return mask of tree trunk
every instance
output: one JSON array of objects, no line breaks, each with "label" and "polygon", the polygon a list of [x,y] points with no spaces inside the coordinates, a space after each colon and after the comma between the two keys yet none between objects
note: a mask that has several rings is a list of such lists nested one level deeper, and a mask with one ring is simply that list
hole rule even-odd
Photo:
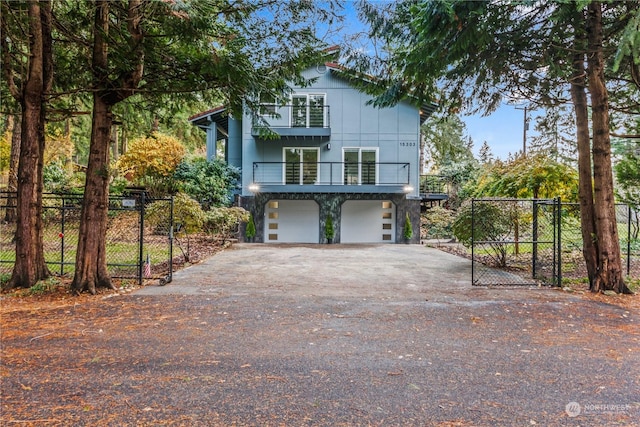
[{"label": "tree trunk", "polygon": [[142,79],[144,60],[143,32],[140,24],[144,13],[141,0],[129,0],[127,10],[127,28],[131,37],[130,45],[135,60],[126,63],[118,74],[117,81],[110,80],[109,59],[109,16],[110,0],[95,1],[94,32],[92,67],[95,91],[93,97],[92,131],[83,202],[76,260],[76,268],[72,286],[74,292],[79,293],[86,290],[95,295],[97,286],[115,289],[108,274],[106,258],[106,241],[108,202],[109,164],[109,154],[113,122],[112,107],[133,94]]},{"label": "tree trunk", "polygon": [[[21,115],[17,114],[14,116],[9,116],[13,119],[11,126],[12,135],[11,144],[9,169],[7,189],[9,193],[13,193],[17,192],[18,184],[18,167],[20,154],[21,140],[21,123],[22,125]],[[13,225],[17,220],[17,212],[15,195],[10,194],[7,200],[7,204],[4,221]]]},{"label": "tree trunk", "polygon": [[46,14],[51,12],[46,2],[41,2],[33,1],[28,4],[30,46],[30,57],[28,73],[23,88],[21,99],[22,116],[20,156],[18,168],[16,239],[16,257],[12,276],[7,285],[8,288],[23,287],[31,287],[38,281],[49,277],[50,273],[44,261],[42,218],[42,161],[44,144],[45,93],[51,81],[48,75],[51,71],[50,28]]},{"label": "tree trunk", "polygon": [[609,129],[608,94],[605,83],[603,53],[602,7],[601,2],[591,2],[588,7],[587,31],[588,37],[588,72],[587,72],[592,109],[593,144],[592,148],[594,185],[594,208],[598,258],[598,268],[596,278],[591,284],[591,290],[595,292],[610,290],[620,293],[631,293],[623,279],[622,266],[615,208],[614,192]]},{"label": "tree trunk", "polygon": [[[93,99],[92,131],[82,207],[74,277],[71,287],[76,294],[86,290],[95,295],[97,287],[115,288],[111,282],[106,265],[106,239],[108,203],[109,151],[112,120],[111,104],[106,102],[104,92],[94,92]],[[92,63],[98,86],[106,82],[101,80],[107,72],[107,40],[109,29],[109,1],[101,1],[96,3],[94,43]]]},{"label": "tree trunk", "polygon": [[40,109],[39,134],[40,137],[38,141],[39,149],[36,172],[37,176],[36,185],[36,203],[38,211],[35,221],[38,246],[36,253],[36,268],[44,273],[41,274],[42,278],[48,277],[51,275],[45,261],[44,252],[44,225],[42,215],[44,184],[43,174],[44,168],[45,142],[45,131],[47,99],[52,89],[53,81],[53,51],[52,28],[52,13],[50,0],[40,0],[40,16],[42,28],[43,85],[42,98],[42,108]]},{"label": "tree trunk", "polygon": [[591,158],[591,149],[586,88],[586,76],[584,51],[586,47],[584,30],[584,17],[580,11],[576,11],[576,22],[574,22],[575,39],[572,69],[571,86],[570,90],[574,108],[577,140],[579,184],[579,195],[581,227],[583,246],[583,253],[589,281],[590,288],[596,277],[598,264],[596,247],[594,239],[595,231]]},{"label": "tree trunk", "polygon": [[91,146],[89,155],[81,214],[78,247],[77,246],[75,273],[72,285],[72,290],[77,293],[85,291],[95,294],[98,287],[115,288],[111,282],[106,265],[106,245],[105,238],[107,229],[108,211],[109,146],[112,117],[110,107],[97,93],[94,97],[93,112],[93,123],[91,139]]}]

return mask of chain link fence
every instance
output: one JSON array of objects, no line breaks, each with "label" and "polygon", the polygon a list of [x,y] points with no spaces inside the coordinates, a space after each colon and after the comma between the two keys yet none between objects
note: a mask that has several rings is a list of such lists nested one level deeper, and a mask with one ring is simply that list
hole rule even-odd
[{"label": "chain link fence", "polygon": [[[577,278],[588,277],[582,253],[582,237],[580,225],[580,208],[578,203],[562,203],[561,261],[562,275],[567,278]],[[630,278],[640,279],[640,212],[629,205],[623,204],[615,204],[616,211],[617,229],[620,245],[622,261],[622,273]]]},{"label": "chain link fence", "polygon": [[[496,285],[510,286],[521,285],[529,286],[542,284],[560,286],[564,279],[581,279],[587,277],[582,250],[582,239],[579,204],[563,203],[558,199],[473,199],[472,204],[472,230],[473,239],[471,247],[472,269],[472,284],[481,286]],[[631,278],[640,278],[640,214],[627,205],[616,205],[618,228],[624,274]]]},{"label": "chain link fence", "polygon": [[556,262],[557,256],[557,204],[555,200],[496,199],[473,199],[472,205],[472,285],[536,285],[542,282],[553,282],[557,276]]},{"label": "chain link fence", "polygon": [[[110,196],[109,202],[106,241],[107,268],[112,278],[137,280],[140,285],[144,279],[157,279],[165,283],[171,281],[173,269],[173,198],[151,199],[142,191],[131,191],[120,196]],[[74,273],[82,200],[82,195],[74,195],[44,194],[43,199],[43,246],[46,262],[52,274],[71,277]],[[15,193],[1,192],[0,197],[0,275],[6,278],[11,275],[15,259],[15,244],[14,237],[16,224],[14,220]],[[145,207],[152,203],[156,203],[167,212],[166,221],[153,225],[145,224]]]}]

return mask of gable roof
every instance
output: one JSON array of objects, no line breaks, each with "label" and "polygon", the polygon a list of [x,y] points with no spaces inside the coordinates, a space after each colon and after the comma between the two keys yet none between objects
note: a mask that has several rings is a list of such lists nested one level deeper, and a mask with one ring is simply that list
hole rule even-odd
[{"label": "gable roof", "polygon": [[223,105],[221,105],[209,110],[195,114],[189,117],[187,121],[194,122],[195,122],[208,116],[220,113],[226,111],[226,107]]},{"label": "gable roof", "polygon": [[228,119],[229,119],[226,106],[222,105],[209,110],[190,116],[188,119],[191,123],[201,128],[206,128],[210,126],[210,123],[214,122],[221,128],[226,131],[228,130]]},{"label": "gable roof", "polygon": [[[334,62],[326,62],[325,65],[331,72],[344,75],[348,80],[357,79],[366,84],[375,82],[376,78],[372,76],[358,72]],[[438,104],[431,102],[423,103],[419,106],[420,120],[421,126],[427,118],[436,111]],[[417,100],[417,98],[408,93],[407,97],[414,100]]]},{"label": "gable roof", "polygon": [[[226,106],[222,105],[209,110],[195,114],[187,119],[195,125],[201,127],[207,127],[211,122],[215,122],[224,129],[228,129],[228,115],[226,112]],[[330,72],[345,76],[351,79],[355,78],[359,79],[365,83],[369,81],[373,82],[375,77],[356,72],[335,62],[325,62],[324,64]],[[423,103],[418,107],[420,116],[420,124],[422,125],[426,119],[434,113],[438,105],[434,103]],[[324,50],[327,55],[337,55],[340,49],[339,46],[332,46]],[[409,98],[416,99],[414,96],[408,95]]]}]

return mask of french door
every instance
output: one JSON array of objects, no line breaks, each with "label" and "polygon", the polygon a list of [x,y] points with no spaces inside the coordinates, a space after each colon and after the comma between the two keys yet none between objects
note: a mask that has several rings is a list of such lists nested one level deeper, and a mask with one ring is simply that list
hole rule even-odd
[{"label": "french door", "polygon": [[344,148],[344,185],[375,185],[377,181],[377,149],[353,148]]},{"label": "french door", "polygon": [[292,96],[291,125],[293,127],[325,127],[325,94],[296,94]]},{"label": "french door", "polygon": [[302,185],[315,184],[319,178],[318,174],[319,172],[318,166],[319,152],[319,148],[284,148],[284,178],[285,184],[297,184]]}]

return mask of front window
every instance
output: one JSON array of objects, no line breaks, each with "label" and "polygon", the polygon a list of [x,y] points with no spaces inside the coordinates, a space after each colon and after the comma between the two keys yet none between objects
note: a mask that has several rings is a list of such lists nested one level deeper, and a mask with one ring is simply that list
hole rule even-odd
[{"label": "front window", "polygon": [[358,185],[362,184],[369,185],[375,185],[377,180],[377,149],[355,148],[346,148],[344,151],[344,185]]},{"label": "front window", "polygon": [[292,96],[291,121],[291,127],[325,127],[325,94],[296,94]]},{"label": "front window", "polygon": [[376,184],[376,150],[361,150],[361,180],[362,184]]},{"label": "front window", "polygon": [[284,180],[286,184],[294,184],[305,185],[315,184],[318,180],[318,167],[319,149],[315,148],[284,148]]},{"label": "front window", "polygon": [[261,115],[266,116],[275,116],[277,113],[277,106],[278,108],[277,100],[274,96],[266,93],[260,93],[260,109],[259,111]]},{"label": "front window", "polygon": [[324,95],[315,95],[311,94],[313,95],[309,95],[309,127],[324,127],[325,119],[325,99]]}]

